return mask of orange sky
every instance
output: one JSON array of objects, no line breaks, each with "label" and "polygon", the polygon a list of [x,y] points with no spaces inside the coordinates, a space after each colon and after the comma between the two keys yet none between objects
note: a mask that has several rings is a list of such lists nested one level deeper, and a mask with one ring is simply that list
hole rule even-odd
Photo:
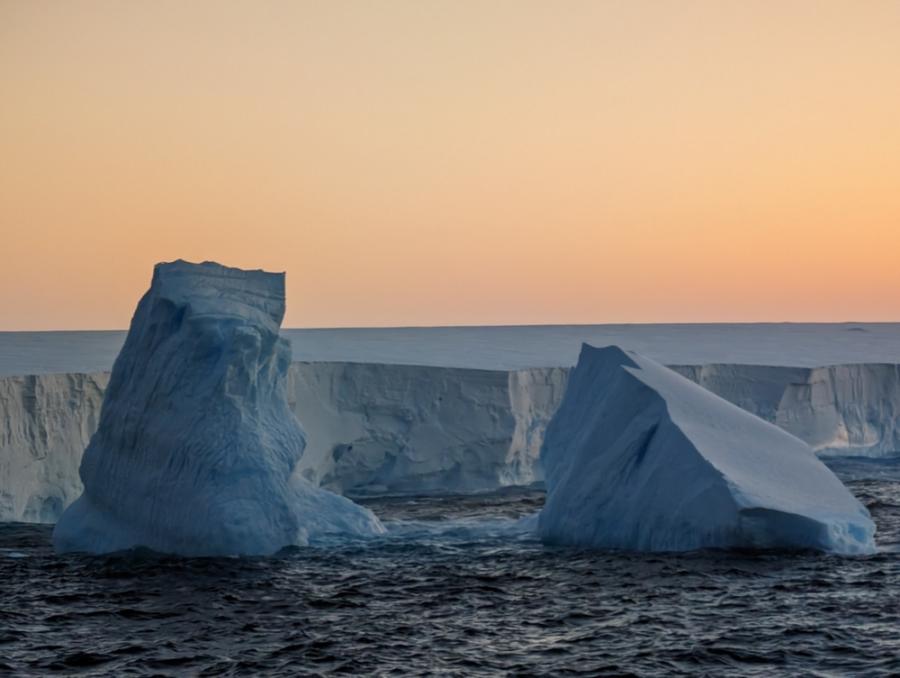
[{"label": "orange sky", "polygon": [[0,0],[0,329],[125,328],[156,261],[181,258],[288,271],[288,326],[737,321],[900,320],[900,2],[811,0],[807,2],[473,1],[103,2]]}]

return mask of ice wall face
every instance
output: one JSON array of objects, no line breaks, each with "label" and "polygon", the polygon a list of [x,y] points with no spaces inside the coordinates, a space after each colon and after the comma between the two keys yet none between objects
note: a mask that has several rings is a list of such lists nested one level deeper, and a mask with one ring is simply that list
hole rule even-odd
[{"label": "ice wall face", "polygon": [[771,367],[751,365],[724,365],[678,366],[672,368],[712,392],[782,428],[805,441],[820,455],[868,456],[888,456],[900,453],[900,364],[859,364],[829,366],[814,368]]},{"label": "ice wall face", "polygon": [[358,494],[393,492],[473,491],[496,488],[515,425],[509,406],[506,375],[498,372],[436,368],[345,363],[315,364],[295,364],[289,378],[289,398],[297,411],[309,412],[309,444],[297,470],[313,482],[342,493]]},{"label": "ice wall face", "polygon": [[0,520],[14,520],[30,522],[55,522],[65,508],[81,494],[82,485],[77,472],[84,449],[98,425],[102,399],[109,375],[105,373],[93,374],[67,374],[0,378]]},{"label": "ice wall face", "polygon": [[[302,477],[329,490],[353,495],[412,492],[469,492],[493,489],[501,485],[526,484],[543,479],[537,459],[546,426],[561,401],[569,371],[565,368],[540,368],[511,372],[411,366],[344,363],[292,363],[285,381],[290,409],[303,421],[307,446],[296,468]],[[103,373],[92,375],[43,375],[0,379],[0,520],[54,522],[83,489],[77,472],[83,451],[97,426],[103,394],[110,375]],[[40,394],[35,406],[33,392]]]},{"label": "ice wall face", "polygon": [[138,546],[187,555],[268,554],[326,533],[374,534],[382,529],[376,518],[368,511],[343,498],[317,488],[291,474],[305,445],[303,431],[287,405],[283,381],[290,362],[290,345],[278,335],[284,308],[284,275],[227,268],[214,263],[190,264],[180,261],[155,267],[151,288],[140,301],[124,345],[111,374],[97,431],[85,452],[80,471],[85,492],[61,517],[54,532],[54,543],[60,551],[108,552]]},{"label": "ice wall face", "polygon": [[288,398],[296,412],[303,413],[309,444],[297,468],[306,479],[338,492],[354,494],[413,492],[469,492],[493,489],[501,485],[526,484],[541,478],[535,463],[546,424],[555,410],[564,389],[568,371],[559,367],[510,372],[433,367],[346,363],[294,363],[288,375]]},{"label": "ice wall face", "polygon": [[547,427],[564,396],[570,372],[569,368],[535,368],[510,372],[508,377],[511,408],[516,424],[504,467],[500,477],[503,485],[524,485],[543,480],[544,476],[539,456]]},{"label": "ice wall face", "polygon": [[612,347],[601,349],[584,346],[562,403],[548,428],[541,454],[547,488],[547,501],[539,517],[539,534],[548,542],[600,548],[661,551],[706,548],[810,548],[841,553],[867,553],[874,550],[874,525],[863,507],[802,441],[767,423],[647,358]]},{"label": "ice wall face", "polygon": [[[288,402],[307,432],[307,446],[299,465],[304,477],[340,493],[358,494],[407,491],[468,492],[543,479],[538,454],[546,426],[563,398],[569,368],[535,368],[510,372],[433,367],[347,363],[293,363],[287,373]],[[882,456],[900,453],[900,366],[873,364],[807,368],[725,365],[681,366],[673,368],[711,391],[804,440],[819,454]],[[54,521],[83,488],[76,472],[85,446],[95,430],[108,374],[48,375],[0,378],[0,520]]]}]

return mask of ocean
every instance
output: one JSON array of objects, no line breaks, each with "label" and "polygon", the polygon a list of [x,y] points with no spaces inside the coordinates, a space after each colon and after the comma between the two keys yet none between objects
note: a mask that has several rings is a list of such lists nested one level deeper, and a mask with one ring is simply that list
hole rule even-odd
[{"label": "ocean", "polygon": [[[427,675],[474,676],[519,675],[657,676],[890,675],[900,674],[900,459],[833,459],[826,461],[870,511],[877,525],[878,554],[864,557],[840,557],[818,553],[711,551],[645,554],[547,547],[535,539],[528,522],[543,504],[543,490],[531,487],[467,495],[360,498],[386,523],[388,534],[368,542],[344,540],[308,548],[289,548],[271,557],[182,559],[139,550],[108,556],[56,555],[51,546],[52,525],[0,523],[0,675],[43,676],[52,673],[88,675]],[[570,326],[344,330],[287,330],[296,360],[379,362],[501,369],[573,364],[582,341],[634,348],[667,363],[735,362],[799,366],[855,362],[900,362],[899,324],[784,325]],[[54,333],[0,333],[0,375],[109,370],[124,338],[124,332],[58,332]]]},{"label": "ocean", "polygon": [[54,554],[49,525],[0,524],[0,672],[39,677],[55,671],[91,675],[302,675],[341,674],[486,676],[503,675],[671,676],[678,675],[778,676],[889,676],[900,672],[900,460],[837,460],[830,463],[871,512],[877,524],[880,553],[865,557],[839,557],[814,553],[708,551],[677,554],[594,552],[542,546],[519,520],[538,511],[544,499],[541,490],[521,488],[470,496],[382,498],[363,501],[385,521],[389,534],[370,543],[344,542],[313,548],[292,548],[268,558],[179,559],[140,551],[105,557]]}]

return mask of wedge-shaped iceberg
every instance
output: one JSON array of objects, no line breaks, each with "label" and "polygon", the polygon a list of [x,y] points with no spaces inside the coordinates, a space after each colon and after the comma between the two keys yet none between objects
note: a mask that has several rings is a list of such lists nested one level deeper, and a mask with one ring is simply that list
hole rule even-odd
[{"label": "wedge-shaped iceberg", "polygon": [[293,472],[306,444],[303,431],[287,405],[284,383],[291,356],[290,344],[278,334],[285,307],[284,275],[179,261],[155,266],[151,287],[140,301],[105,394],[99,425],[85,452],[80,469],[85,492],[63,515],[54,530],[54,543],[59,551],[110,552],[139,546],[185,555],[269,554],[289,545],[302,545],[329,534],[364,536],[384,531],[373,513],[338,495],[314,487]]},{"label": "wedge-shaped iceberg", "polygon": [[597,348],[584,345],[561,405],[548,428],[541,453],[547,488],[547,502],[539,517],[539,533],[546,542],[598,548],[656,551],[678,551],[704,548],[811,549],[860,555],[874,551],[874,525],[864,507],[801,440],[733,405],[656,362],[617,347]]}]

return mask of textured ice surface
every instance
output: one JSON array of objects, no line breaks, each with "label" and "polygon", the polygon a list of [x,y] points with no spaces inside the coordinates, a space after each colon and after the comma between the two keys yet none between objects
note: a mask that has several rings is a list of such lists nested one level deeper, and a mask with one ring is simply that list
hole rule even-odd
[{"label": "textured ice surface", "polygon": [[548,428],[541,453],[547,488],[547,502],[539,517],[539,534],[548,542],[594,547],[657,551],[708,548],[810,548],[849,554],[874,551],[874,526],[865,509],[802,441],[739,408],[650,359],[612,346],[600,349],[584,346],[560,407]]},{"label": "textured ice surface", "polygon": [[278,335],[285,304],[283,275],[227,268],[214,263],[190,264],[180,261],[155,267],[151,288],[140,301],[124,345],[111,374],[97,430],[85,452],[80,470],[85,492],[61,517],[54,532],[54,543],[60,551],[108,552],[139,546],[185,555],[266,554],[331,533],[365,535],[381,532],[381,525],[371,512],[339,496],[315,487],[292,473],[304,449],[304,433],[287,404],[284,381],[291,358],[290,344]]},{"label": "textured ice surface", "polygon": [[83,488],[78,472],[83,453],[99,422],[103,394],[109,380],[109,373],[83,374],[37,375],[0,378],[0,521],[55,522],[65,508],[81,494]]},{"label": "textured ice surface", "polygon": [[336,491],[357,494],[412,492],[470,492],[497,488],[502,485],[527,484],[541,478],[535,464],[545,428],[562,397],[568,372],[560,367],[510,372],[410,366],[343,363],[293,364],[288,382],[289,399],[307,423],[308,447],[298,467],[311,480]]},{"label": "textured ice surface", "polygon": [[892,456],[900,453],[900,364],[866,364],[836,365],[812,368],[796,368],[750,365],[715,365],[677,366],[672,368],[716,394],[804,440],[821,456]]},{"label": "textured ice surface", "polygon": [[[307,446],[298,468],[312,482],[341,493],[358,494],[409,492],[469,492],[543,479],[537,455],[548,423],[562,400],[569,368],[537,368],[507,372],[435,367],[354,363],[294,363],[290,367],[286,384],[288,401],[307,433]],[[673,368],[711,391],[804,440],[820,455],[890,456],[900,452],[900,371],[896,365],[852,365],[817,368],[799,368],[738,365],[704,365]],[[96,427],[109,373],[0,377],[0,520],[53,521],[82,490],[77,471],[83,451]]]}]

